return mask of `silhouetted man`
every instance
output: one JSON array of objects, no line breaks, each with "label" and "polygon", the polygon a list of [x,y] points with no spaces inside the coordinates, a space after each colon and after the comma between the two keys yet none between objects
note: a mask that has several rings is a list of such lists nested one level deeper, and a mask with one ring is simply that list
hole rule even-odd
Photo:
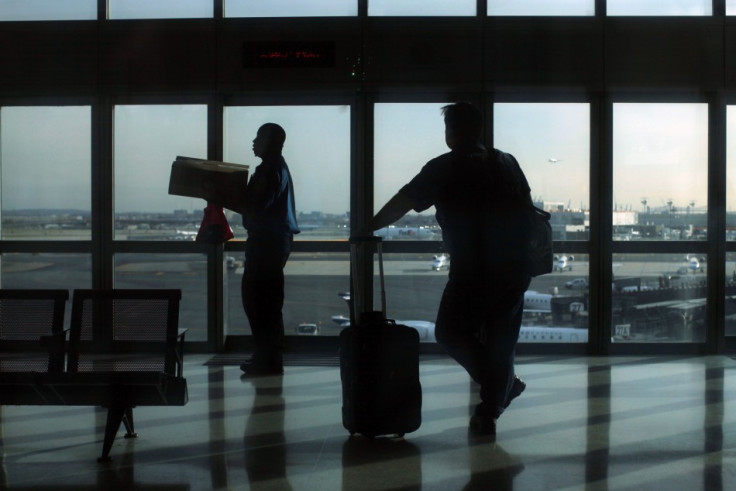
[{"label": "silhouetted man", "polygon": [[263,161],[255,170],[247,186],[243,215],[243,224],[248,233],[245,251],[245,262],[242,283],[242,302],[251,327],[254,345],[254,357],[240,366],[247,375],[267,375],[283,373],[283,349],[284,327],[282,313],[284,298],[284,278],[283,269],[290,254],[294,235],[299,233],[296,217],[293,183],[287,164],[281,154],[286,135],[282,127],[273,123],[266,123],[260,127],[253,142],[253,153]]},{"label": "silhouetted man", "polygon": [[411,209],[420,212],[434,205],[436,209],[436,218],[442,229],[444,242],[451,259],[449,277],[439,308],[435,332],[437,340],[467,371],[472,378],[481,385],[481,402],[476,408],[470,423],[470,429],[481,434],[495,434],[496,420],[512,400],[524,390],[526,384],[514,374],[514,353],[522,319],[524,293],[530,282],[525,260],[528,231],[525,216],[532,199],[527,181],[514,157],[495,149],[488,151],[481,144],[482,117],[478,109],[466,102],[444,106],[445,140],[451,151],[432,160],[380,210],[367,227],[372,231],[385,227],[402,217]]}]

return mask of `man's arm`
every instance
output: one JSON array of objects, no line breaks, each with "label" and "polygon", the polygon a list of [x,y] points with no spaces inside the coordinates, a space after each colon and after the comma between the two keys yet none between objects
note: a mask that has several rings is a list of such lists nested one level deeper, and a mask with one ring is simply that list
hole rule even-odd
[{"label": "man's arm", "polygon": [[370,232],[389,226],[401,218],[412,209],[414,208],[414,202],[411,198],[399,192],[393,196],[369,222],[365,228]]}]

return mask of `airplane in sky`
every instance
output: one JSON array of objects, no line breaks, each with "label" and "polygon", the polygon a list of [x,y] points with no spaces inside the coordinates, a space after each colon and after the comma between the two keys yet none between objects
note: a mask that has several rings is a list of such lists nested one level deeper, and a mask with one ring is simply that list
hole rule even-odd
[{"label": "airplane in sky", "polygon": [[434,231],[425,227],[405,227],[389,226],[375,231],[373,234],[387,240],[396,239],[411,239],[415,240],[428,239],[432,239],[435,235]]},{"label": "airplane in sky", "polygon": [[561,159],[557,159],[557,158],[550,157],[548,160],[548,162],[553,163],[558,163],[562,161]]},{"label": "airplane in sky", "polygon": [[565,270],[572,271],[573,268],[571,262],[574,261],[574,256],[563,255],[555,256],[554,271],[558,271],[561,272]]}]

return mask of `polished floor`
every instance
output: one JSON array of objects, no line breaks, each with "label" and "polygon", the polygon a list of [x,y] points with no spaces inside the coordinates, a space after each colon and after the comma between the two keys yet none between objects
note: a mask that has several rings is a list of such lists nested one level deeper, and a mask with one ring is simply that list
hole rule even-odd
[{"label": "polished floor", "polygon": [[191,401],[183,407],[136,409],[137,440],[118,437],[112,450],[113,463],[99,464],[95,461],[101,449],[104,412],[93,408],[63,407],[0,407],[0,489],[18,490],[99,489],[191,490],[226,489],[315,490],[405,489],[440,490],[648,489],[659,490],[736,490],[736,361],[728,357],[523,357],[516,370],[529,383],[526,392],[515,401],[499,421],[497,439],[469,437],[467,427],[469,412],[478,392],[461,369],[449,359],[424,360],[420,366],[424,395],[423,426],[403,439],[349,437],[341,424],[341,394],[337,367],[287,366],[285,376],[241,381],[238,366],[205,367],[208,356],[189,355],[185,367]]}]

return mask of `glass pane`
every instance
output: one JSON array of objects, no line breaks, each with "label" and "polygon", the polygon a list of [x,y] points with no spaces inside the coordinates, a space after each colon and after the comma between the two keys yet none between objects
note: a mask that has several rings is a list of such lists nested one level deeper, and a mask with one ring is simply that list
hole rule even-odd
[{"label": "glass pane", "polygon": [[110,19],[140,19],[163,18],[208,18],[213,17],[213,0],[158,0],[154,1],[146,0],[108,0],[108,5],[109,11],[108,15]]},{"label": "glass pane", "polygon": [[71,290],[81,288],[92,288],[92,269],[91,256],[87,254],[45,253],[5,253],[1,255],[2,288],[13,289],[69,289],[71,298]]},{"label": "glass pane", "polygon": [[177,156],[207,158],[207,107],[203,105],[121,105],[114,108],[114,143],[115,183],[114,192],[115,240],[193,240],[199,227],[206,202],[201,199],[169,195],[168,190],[171,165]]},{"label": "glass pane", "polygon": [[0,110],[0,157],[2,184],[2,239],[46,240],[51,239],[87,240],[91,237],[90,226],[91,196],[91,109],[87,106],[74,107],[5,107]]},{"label": "glass pane", "polygon": [[678,342],[703,342],[705,338],[706,300],[706,274],[707,256],[700,254],[615,254],[613,258],[612,331],[613,342],[642,342],[655,343]]},{"label": "glass pane", "polygon": [[259,0],[224,0],[225,17],[311,17],[334,16],[357,16],[357,0],[271,0],[267,1]]},{"label": "glass pane", "polygon": [[728,252],[726,255],[726,285],[725,289],[726,293],[725,308],[725,336],[736,336],[736,252]]},{"label": "glass pane", "polygon": [[607,0],[607,14],[610,16],[707,16],[712,15],[712,0]]},{"label": "glass pane", "polygon": [[736,15],[736,0],[726,0],[726,15]]},{"label": "glass pane", "polygon": [[[350,292],[349,277],[349,254],[339,253],[292,253],[285,267],[285,296],[283,315],[286,335],[306,335],[337,336],[349,320],[349,312],[347,304],[341,293]],[[243,309],[241,297],[241,285],[243,270],[243,253],[229,253],[226,259],[225,310],[227,314],[227,334],[250,334],[250,327]]]},{"label": "glass pane", "polygon": [[488,15],[495,16],[595,16],[595,0],[558,0],[553,2],[548,0],[488,0],[487,8],[488,10]]},{"label": "glass pane", "polygon": [[546,343],[587,343],[589,322],[588,310],[589,300],[589,259],[587,255],[558,253],[555,257],[555,268],[554,273],[533,278],[531,285],[525,294],[524,313],[519,342]]},{"label": "glass pane", "polygon": [[97,16],[97,0],[0,0],[0,21],[31,21],[54,20],[95,20]]},{"label": "glass pane", "polygon": [[727,106],[727,139],[726,143],[727,175],[727,187],[726,191],[727,207],[727,219],[726,240],[731,241],[736,240],[736,106]]},{"label": "glass pane", "polygon": [[[374,197],[374,207],[377,212],[402,186],[410,181],[428,161],[449,151],[444,138],[444,120],[440,109],[448,103],[379,103],[374,106],[374,180],[375,184]],[[431,207],[420,214],[411,211],[387,230],[380,230],[375,234],[390,238],[403,238],[415,240],[421,238],[440,240],[439,229],[434,216],[435,208]]]},{"label": "glass pane", "polygon": [[179,314],[179,327],[188,329],[185,341],[206,341],[208,321],[207,304],[207,260],[204,254],[155,254],[121,253],[114,256],[115,275],[114,280],[114,288],[127,288],[182,289],[182,295]]},{"label": "glass pane", "polygon": [[705,240],[707,233],[708,132],[708,109],[706,104],[644,104],[616,103],[613,112],[613,236],[614,240]]},{"label": "glass pane", "polygon": [[590,128],[589,105],[584,103],[500,103],[494,105],[494,146],[515,156],[526,175],[534,200],[538,206],[552,213],[553,236],[555,240],[588,240],[590,212],[589,208]]},{"label": "glass pane", "polygon": [[[347,239],[349,235],[350,181],[350,107],[345,105],[335,106],[266,106],[226,107],[224,114],[224,161],[249,165],[252,173],[261,160],[253,155],[252,142],[260,125],[269,122],[276,123],[283,127],[286,133],[283,155],[289,167],[294,184],[298,224],[302,232],[296,236],[296,240],[318,240]],[[237,215],[229,221],[237,238],[245,238],[241,217]]]},{"label": "glass pane", "polygon": [[413,0],[370,0],[368,3],[368,16],[475,16],[477,11],[477,5],[476,0],[424,0],[420,2]]}]

